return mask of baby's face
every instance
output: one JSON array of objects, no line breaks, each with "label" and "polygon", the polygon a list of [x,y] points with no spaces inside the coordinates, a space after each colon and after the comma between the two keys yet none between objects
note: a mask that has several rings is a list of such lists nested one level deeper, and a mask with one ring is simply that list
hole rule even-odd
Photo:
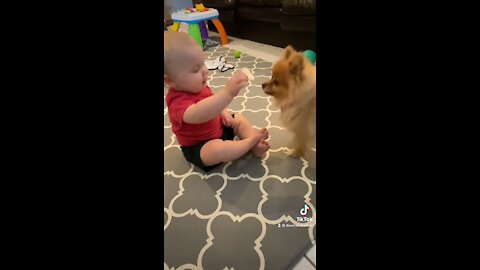
[{"label": "baby's face", "polygon": [[204,63],[205,61],[205,57],[202,49],[198,46],[193,46],[185,51],[185,56],[177,59],[180,61],[174,64],[178,64],[178,69],[172,77],[175,85],[171,85],[178,90],[193,93],[197,93],[201,91],[205,86],[207,82],[208,76],[208,70]]}]

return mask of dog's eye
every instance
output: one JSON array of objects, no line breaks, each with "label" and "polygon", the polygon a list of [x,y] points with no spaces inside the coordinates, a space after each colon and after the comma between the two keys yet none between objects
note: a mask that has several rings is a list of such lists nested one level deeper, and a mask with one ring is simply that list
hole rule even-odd
[{"label": "dog's eye", "polygon": [[276,80],[273,81],[274,85],[278,85],[279,82]]}]

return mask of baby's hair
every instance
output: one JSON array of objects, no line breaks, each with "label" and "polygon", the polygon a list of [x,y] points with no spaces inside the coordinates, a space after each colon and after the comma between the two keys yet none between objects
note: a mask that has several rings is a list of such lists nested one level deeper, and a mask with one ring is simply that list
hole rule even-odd
[{"label": "baby's hair", "polygon": [[169,75],[173,72],[174,66],[176,62],[178,62],[179,58],[184,54],[186,49],[190,46],[199,46],[192,37],[187,34],[183,32],[173,31],[164,31],[164,74]]}]

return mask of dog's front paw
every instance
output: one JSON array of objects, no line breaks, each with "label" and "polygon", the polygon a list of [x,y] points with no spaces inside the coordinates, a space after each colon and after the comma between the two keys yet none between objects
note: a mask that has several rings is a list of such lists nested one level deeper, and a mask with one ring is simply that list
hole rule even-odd
[{"label": "dog's front paw", "polygon": [[306,153],[302,150],[297,149],[287,150],[287,155],[293,157],[299,157],[304,156],[304,153]]}]

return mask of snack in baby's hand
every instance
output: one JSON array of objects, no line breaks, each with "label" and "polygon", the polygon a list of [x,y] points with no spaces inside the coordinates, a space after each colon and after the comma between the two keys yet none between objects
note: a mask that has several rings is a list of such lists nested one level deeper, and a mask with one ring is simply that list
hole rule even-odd
[{"label": "snack in baby's hand", "polygon": [[250,71],[246,68],[245,67],[240,70],[250,79],[248,80],[253,80],[254,78],[254,77]]}]

